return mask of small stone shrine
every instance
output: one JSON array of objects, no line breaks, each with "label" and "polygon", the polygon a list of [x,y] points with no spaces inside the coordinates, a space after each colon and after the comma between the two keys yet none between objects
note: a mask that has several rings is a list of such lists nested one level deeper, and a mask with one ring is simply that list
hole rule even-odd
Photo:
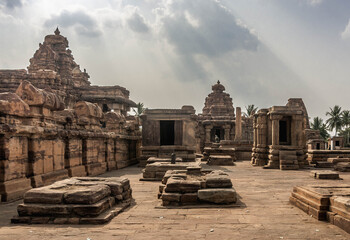
[{"label": "small stone shrine", "polygon": [[296,170],[308,164],[306,161],[306,142],[305,129],[310,129],[309,124],[308,115],[302,99],[298,98],[291,98],[285,106],[274,106],[268,109],[260,109],[254,116],[254,143],[252,157],[252,164],[255,166],[263,166],[266,168],[272,168],[284,170]]}]

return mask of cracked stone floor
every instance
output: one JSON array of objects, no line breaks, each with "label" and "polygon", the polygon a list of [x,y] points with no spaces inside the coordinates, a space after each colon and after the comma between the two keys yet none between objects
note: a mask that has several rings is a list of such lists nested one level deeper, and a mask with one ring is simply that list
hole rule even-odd
[{"label": "cracked stone floor", "polygon": [[331,224],[319,221],[309,216],[297,208],[289,204],[288,200],[293,186],[318,183],[350,183],[350,173],[340,173],[341,180],[317,180],[309,177],[309,170],[287,171],[274,170],[251,166],[249,162],[236,162],[236,166],[222,167],[210,167],[214,169],[220,169],[228,172],[243,206],[234,208],[188,208],[169,209],[159,208],[161,202],[157,198],[159,182],[151,182],[139,181],[141,174],[141,168],[134,166],[106,173],[101,176],[124,176],[130,179],[133,191],[134,204],[107,224],[103,225],[10,225],[10,218],[16,214],[16,206],[21,201],[0,204],[0,240],[13,240],[17,239],[36,240],[52,239],[88,240],[131,239],[221,239],[330,239],[334,240],[350,239],[350,234]]}]

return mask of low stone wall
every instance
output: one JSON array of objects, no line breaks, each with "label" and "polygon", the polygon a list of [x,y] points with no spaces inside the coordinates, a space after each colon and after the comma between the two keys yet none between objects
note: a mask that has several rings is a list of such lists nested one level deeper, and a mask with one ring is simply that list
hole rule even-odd
[{"label": "low stone wall", "polygon": [[339,157],[346,158],[350,158],[350,150],[308,150],[307,155],[307,161],[311,164],[317,164],[317,162],[325,162],[329,159],[327,158],[335,158]]},{"label": "low stone wall", "polygon": [[304,186],[294,187],[290,199],[290,203],[296,206],[305,212],[309,215],[319,220],[328,221],[333,224],[341,228],[350,234],[350,185],[342,185],[336,184],[334,185],[322,185]]},{"label": "low stone wall", "polygon": [[63,109],[63,103],[59,97],[53,93],[36,88],[28,82],[23,81],[15,93],[0,93],[0,201],[10,201],[22,198],[24,192],[33,187],[38,187],[51,184],[56,181],[75,176],[94,176],[111,170],[125,167],[136,162],[139,156],[138,151],[141,142],[141,138],[137,121],[127,121],[119,115],[110,111],[108,120],[104,116],[103,112],[96,104],[85,102],[77,102],[73,109]]}]

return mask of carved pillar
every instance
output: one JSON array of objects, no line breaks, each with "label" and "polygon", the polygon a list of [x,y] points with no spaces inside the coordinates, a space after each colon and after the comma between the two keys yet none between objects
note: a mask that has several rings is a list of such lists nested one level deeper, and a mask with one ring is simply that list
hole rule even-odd
[{"label": "carved pillar", "polygon": [[240,141],[242,138],[242,128],[241,113],[241,109],[240,107],[236,107],[236,117],[235,134],[235,141]]},{"label": "carved pillar", "polygon": [[205,128],[205,134],[206,132],[205,137],[205,143],[210,143],[211,142],[210,139],[210,135],[212,127],[211,125],[206,125]]},{"label": "carved pillar", "polygon": [[230,127],[231,129],[230,125],[225,125],[224,132],[225,130],[224,136],[224,140],[230,140]]},{"label": "carved pillar", "polygon": [[272,121],[272,143],[273,147],[275,145],[279,145],[279,121],[281,118],[281,116],[271,115],[270,118]]}]

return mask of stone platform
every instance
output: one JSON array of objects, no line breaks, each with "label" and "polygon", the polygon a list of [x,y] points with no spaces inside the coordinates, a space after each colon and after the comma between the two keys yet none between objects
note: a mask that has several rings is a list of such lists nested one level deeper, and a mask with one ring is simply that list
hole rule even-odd
[{"label": "stone platform", "polygon": [[199,167],[199,163],[197,162],[177,162],[176,164],[172,164],[167,162],[153,162],[155,163],[147,164],[145,168],[144,170],[143,168],[143,178],[139,179],[142,181],[161,181],[168,170],[185,170],[189,167]]},{"label": "stone platform", "polygon": [[305,212],[309,215],[319,220],[329,221],[331,223],[341,228],[350,234],[350,185],[315,185],[313,186],[304,186],[294,187],[290,198],[290,202]]},{"label": "stone platform", "polygon": [[180,206],[189,205],[212,204],[232,204],[237,202],[237,195],[235,190],[232,186],[231,180],[227,174],[220,170],[208,171],[201,171],[200,169],[194,170],[188,169],[190,170],[182,170],[178,171],[174,170],[167,171],[159,188],[158,198],[162,198],[162,206]]},{"label": "stone platform", "polygon": [[339,174],[337,172],[328,170],[315,170],[310,172],[310,176],[317,179],[340,179],[339,176]]},{"label": "stone platform", "polygon": [[130,205],[132,191],[130,187],[130,181],[126,178],[104,178],[82,177],[76,177],[57,182],[48,186],[32,189],[25,193],[24,198],[24,203],[19,204],[17,208],[18,216],[13,217],[11,220],[12,223],[44,224],[102,224],[107,222]]},{"label": "stone platform", "polygon": [[210,155],[208,159],[208,160],[207,164],[210,165],[229,166],[235,166],[233,158],[229,155]]}]

